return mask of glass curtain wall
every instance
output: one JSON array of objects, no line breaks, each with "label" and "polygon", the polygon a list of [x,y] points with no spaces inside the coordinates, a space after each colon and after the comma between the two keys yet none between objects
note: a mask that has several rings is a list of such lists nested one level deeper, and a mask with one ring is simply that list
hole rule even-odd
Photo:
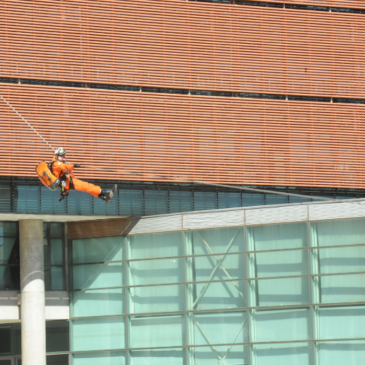
[{"label": "glass curtain wall", "polygon": [[359,364],[365,362],[365,219],[343,220],[213,229],[206,230],[135,235],[124,238],[118,237],[78,240],[71,241],[71,338],[72,364],[77,365],[107,364],[212,365],[236,365],[240,364],[267,365],[328,365]]}]

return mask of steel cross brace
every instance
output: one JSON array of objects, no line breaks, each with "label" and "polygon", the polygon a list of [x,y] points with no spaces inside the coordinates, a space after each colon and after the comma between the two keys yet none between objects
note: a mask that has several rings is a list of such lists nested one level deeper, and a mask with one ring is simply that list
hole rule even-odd
[{"label": "steel cross brace", "polygon": [[[203,242],[206,246],[208,249],[214,256],[213,256],[216,261],[216,264],[209,278],[208,277],[208,282],[204,285],[198,296],[194,302],[192,306],[193,310],[203,296],[211,283],[211,281],[218,269],[222,269],[227,276],[228,276],[230,280],[233,280],[229,273],[227,271],[222,264],[227,255],[226,255],[230,249],[236,237],[240,230],[238,228],[235,234],[229,243],[225,251],[221,257],[217,256],[205,239],[201,236],[200,232],[198,230],[198,233]],[[236,283],[236,282],[232,281],[232,283],[236,288],[238,291],[240,296],[245,300],[246,300],[245,296],[243,294]]]}]

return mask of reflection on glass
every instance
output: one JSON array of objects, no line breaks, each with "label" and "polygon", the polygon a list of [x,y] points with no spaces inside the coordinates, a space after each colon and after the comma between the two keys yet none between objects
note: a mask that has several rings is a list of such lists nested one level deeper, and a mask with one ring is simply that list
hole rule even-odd
[{"label": "reflection on glass", "polygon": [[82,353],[72,354],[72,364],[75,365],[126,365],[126,356],[125,352],[119,351],[101,351],[103,352]]},{"label": "reflection on glass", "polygon": [[62,265],[63,263],[63,240],[61,239],[51,239],[51,264],[54,265]]},{"label": "reflection on glass", "polygon": [[231,254],[229,255],[225,255],[203,256],[186,258],[186,281],[209,281],[224,280],[241,279],[245,278],[245,258],[244,254]]},{"label": "reflection on glass", "polygon": [[352,307],[342,307],[338,308],[334,307],[322,308],[320,307],[314,312],[315,316],[318,312],[318,339],[360,338],[365,338],[365,306],[359,306],[355,307],[351,306]]},{"label": "reflection on glass", "polygon": [[343,247],[313,250],[314,254],[318,256],[319,264],[319,268],[318,272],[322,274],[340,273],[365,271],[365,246],[357,246],[353,247]]},{"label": "reflection on glass", "polygon": [[[351,274],[352,275],[337,275],[323,276],[319,277],[320,293],[322,303],[330,303],[353,302],[361,302],[365,301],[365,274],[359,274],[355,275]],[[316,280],[315,278],[312,280]]]},{"label": "reflection on glass", "polygon": [[134,235],[127,237],[127,243],[129,252],[128,259],[156,258],[159,257],[167,257],[182,256],[182,232],[167,232],[165,233],[146,234],[140,235]]},{"label": "reflection on glass", "polygon": [[171,259],[150,260],[136,261],[132,261],[128,262],[129,285],[140,285],[174,283],[178,283],[183,281],[183,259],[173,258]]},{"label": "reflection on glass", "polygon": [[119,261],[123,260],[123,238],[118,236],[119,237],[112,237],[94,238],[74,240],[72,242],[72,257],[73,263],[89,263],[96,262],[115,261]]},{"label": "reflection on glass", "polygon": [[344,364],[352,365],[365,364],[365,341],[347,341],[345,342],[334,342],[322,343],[324,342],[317,343],[317,347],[319,352],[318,358],[320,364],[343,365]]},{"label": "reflection on glass", "polygon": [[119,349],[125,348],[125,326],[123,317],[101,317],[99,318],[90,318],[73,320],[72,323],[71,339],[72,351],[104,350]]},{"label": "reflection on glass", "polygon": [[267,252],[252,254],[250,255],[254,255],[256,259],[256,277],[264,277],[287,276],[294,276],[307,275],[309,274],[308,255],[308,250],[295,250],[293,251],[285,251]]},{"label": "reflection on glass", "polygon": [[74,265],[73,268],[73,288],[76,289],[105,288],[110,287],[119,287],[124,286],[124,279],[123,264],[120,262],[116,263],[102,264],[96,264]]},{"label": "reflection on glass", "polygon": [[69,321],[46,321],[46,353],[59,352],[65,352],[69,351]]},{"label": "reflection on glass", "polygon": [[250,333],[252,342],[288,341],[307,340],[311,338],[310,311],[309,309],[288,309],[284,310],[252,310],[250,318]]},{"label": "reflection on glass", "polygon": [[187,304],[188,309],[198,310],[219,309],[233,309],[246,307],[246,281],[227,281],[225,282],[212,282],[193,284],[188,284],[186,296]]},{"label": "reflection on glass", "polygon": [[220,312],[218,313],[210,313],[198,314],[190,313],[188,314],[189,326],[192,330],[189,332],[188,341],[189,345],[227,344],[247,342],[247,329],[248,325],[247,320],[247,312]]},{"label": "reflection on glass", "polygon": [[297,278],[272,279],[252,280],[248,282],[250,300],[251,306],[280,306],[304,304],[308,304],[310,300],[309,289],[309,277],[301,277]]},{"label": "reflection on glass", "polygon": [[1,326],[0,329],[0,354],[2,355],[6,355],[11,354],[11,326]]},{"label": "reflection on glass", "polygon": [[244,252],[244,239],[243,230],[241,227],[237,228],[228,228],[212,229],[188,232],[184,232],[185,240],[185,250],[187,255],[200,255],[221,253]]},{"label": "reflection on glass", "polygon": [[220,364],[235,365],[233,364],[247,365],[249,364],[248,359],[248,347],[244,345],[237,345],[233,346],[215,346],[193,347],[188,348],[188,365],[211,365]]},{"label": "reflection on glass", "polygon": [[302,248],[307,247],[308,238],[307,237],[307,223],[289,223],[287,224],[279,224],[256,226],[247,228],[248,249],[251,251],[274,250],[296,248]]},{"label": "reflection on glass", "polygon": [[184,316],[178,315],[172,315],[168,316],[144,317],[130,317],[130,347],[133,348],[163,347],[174,346],[183,346],[184,344],[185,333]]},{"label": "reflection on glass", "polygon": [[[314,365],[312,361],[312,347],[310,343],[285,343],[281,344],[269,344],[251,345],[251,363],[259,365],[281,365],[285,364],[306,365]],[[333,362],[323,362],[323,364],[333,364]]]},{"label": "reflection on glass", "polygon": [[129,298],[129,309],[130,313],[141,313],[164,312],[184,311],[184,285],[163,285],[165,286],[137,287],[128,288]]},{"label": "reflection on glass", "polygon": [[69,365],[68,356],[69,355],[53,355],[51,356],[47,356],[46,359],[46,364],[49,365]]},{"label": "reflection on glass", "polygon": [[51,290],[65,290],[64,277],[63,267],[53,267],[55,266],[51,267]]},{"label": "reflection on glass", "polygon": [[130,351],[130,364],[137,365],[186,365],[185,358],[185,350],[177,348],[178,349],[170,349],[140,350]]},{"label": "reflection on glass", "polygon": [[72,317],[81,317],[111,315],[120,315],[125,313],[125,306],[124,289],[120,288],[114,289],[101,289],[91,290],[75,291],[73,292],[71,301],[72,305]]}]

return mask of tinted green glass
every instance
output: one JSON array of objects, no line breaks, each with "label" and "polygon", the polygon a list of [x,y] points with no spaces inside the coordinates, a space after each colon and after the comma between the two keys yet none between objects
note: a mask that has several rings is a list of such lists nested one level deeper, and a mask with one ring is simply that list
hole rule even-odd
[{"label": "tinted green glass", "polygon": [[6,355],[11,354],[11,326],[5,325],[1,326],[0,327],[0,354],[2,355]]},{"label": "tinted green glass", "polygon": [[128,247],[128,259],[156,258],[159,257],[167,257],[182,256],[182,236],[181,232],[168,232],[166,233],[145,234],[141,235],[134,235],[127,237]]},{"label": "tinted green glass", "polygon": [[221,312],[219,313],[206,313],[202,314],[194,313],[189,313],[187,318],[189,322],[189,327],[193,329],[189,333],[188,340],[189,345],[227,344],[247,342],[248,338],[247,333],[247,329],[248,325],[246,312]]},{"label": "tinted green glass", "polygon": [[0,264],[4,264],[9,263],[14,260],[11,259],[13,258],[15,253],[14,250],[14,245],[16,241],[16,238],[10,237],[0,237]]},{"label": "tinted green glass", "polygon": [[310,310],[308,309],[289,309],[285,310],[270,310],[262,311],[250,310],[250,326],[251,342],[257,342],[284,341],[294,341],[311,339]]},{"label": "tinted green glass", "polygon": [[15,237],[17,236],[18,232],[18,222],[1,222],[0,220],[0,236]]},{"label": "tinted green glass", "polygon": [[64,270],[63,267],[56,267],[52,266],[51,269],[51,290],[65,290],[64,274]]},{"label": "tinted green glass", "polygon": [[318,353],[319,364],[328,364],[335,365],[352,364],[356,365],[365,363],[365,341],[347,341],[345,342],[339,342],[317,343]]},{"label": "tinted green glass", "polygon": [[97,238],[74,240],[72,242],[72,257],[73,263],[86,263],[97,262],[114,261],[118,261],[123,260],[123,237],[104,237],[102,238]]},{"label": "tinted green glass", "polygon": [[49,365],[69,365],[69,362],[68,355],[54,355],[50,356],[47,356],[46,359],[46,364]]},{"label": "tinted green glass", "polygon": [[171,259],[155,260],[132,261],[127,263],[128,271],[128,285],[166,284],[164,283],[178,283],[183,281],[183,259],[175,258]]},{"label": "tinted green glass", "polygon": [[128,289],[129,299],[129,309],[130,313],[142,313],[163,312],[184,311],[184,285],[165,285],[163,286],[153,286],[133,287]]},{"label": "tinted green glass", "polygon": [[119,287],[124,286],[124,267],[121,262],[118,263],[98,264],[73,265],[73,288],[76,289],[105,288],[112,287]]},{"label": "tinted green glass", "polygon": [[92,318],[72,320],[71,341],[72,351],[84,351],[93,350],[91,351],[101,350],[120,349],[125,348],[125,323],[123,317],[101,317],[99,318]]},{"label": "tinted green glass", "polygon": [[249,364],[248,359],[248,347],[244,345],[238,345],[232,346],[214,346],[214,349],[210,346],[198,347],[192,347],[188,348],[188,365],[214,365],[223,363],[224,364],[231,365],[240,364],[244,365]]},{"label": "tinted green glass", "polygon": [[319,307],[313,314],[318,314],[318,335],[317,339],[359,338],[365,338],[365,306],[360,306],[356,307],[350,306],[351,307],[330,308],[323,308]]},{"label": "tinted green glass", "polygon": [[72,355],[72,365],[126,365],[126,356],[125,352],[117,351],[102,351],[104,352],[81,353]]},{"label": "tinted green glass", "polygon": [[217,309],[229,309],[242,308],[246,307],[246,281],[227,281],[225,282],[212,282],[193,284],[189,284],[186,286],[187,306],[188,309],[200,310]]},{"label": "tinted green glass", "polygon": [[[268,344],[252,345],[250,353],[251,363],[258,365],[282,365],[286,364],[305,365],[313,365],[312,358],[312,347],[310,343],[284,343],[282,344]],[[329,362],[323,362],[323,364],[333,364],[331,361]]]},{"label": "tinted green glass", "polygon": [[292,276],[309,275],[308,255],[309,256],[308,250],[295,250],[293,251],[285,251],[265,252],[253,254],[255,259],[256,267],[255,273],[257,278],[265,277],[288,276]]},{"label": "tinted green glass", "polygon": [[59,352],[64,352],[69,351],[69,321],[46,321],[46,353]]},{"label": "tinted green glass", "polygon": [[353,219],[331,220],[313,223],[311,224],[311,228],[315,233],[317,242],[311,242],[311,246],[333,246],[340,245],[363,244],[365,243],[365,221],[364,217],[359,219]]},{"label": "tinted green glass", "polygon": [[184,341],[185,331],[184,316],[178,315],[172,316],[144,317],[130,317],[130,348],[137,348],[160,347],[175,346],[184,346]]},{"label": "tinted green glass", "polygon": [[353,302],[361,302],[365,301],[365,274],[353,274],[349,275],[340,275],[320,276],[320,299],[322,303],[330,303]]},{"label": "tinted green glass", "polygon": [[51,264],[54,265],[62,265],[64,260],[63,257],[63,239],[52,239],[50,240],[51,258]]},{"label": "tinted green glass", "polygon": [[280,224],[256,226],[252,227],[247,227],[248,250],[251,251],[272,250],[296,248],[303,248],[308,246],[307,229],[307,223],[291,223],[289,224]]},{"label": "tinted green glass", "polygon": [[220,255],[208,256],[190,257],[186,259],[186,281],[205,281],[228,280],[245,278],[246,274],[245,265],[245,258],[244,254],[239,255],[233,254],[235,255]]},{"label": "tinted green glass", "polygon": [[220,229],[213,229],[188,232],[184,232],[185,240],[185,250],[186,254],[202,255],[215,253],[216,254],[221,253],[244,252],[244,243],[243,228],[222,228]]},{"label": "tinted green glass", "polygon": [[64,229],[64,224],[62,223],[49,223],[49,227],[50,237],[53,238],[61,238],[63,237]]},{"label": "tinted green glass", "polygon": [[120,288],[115,289],[103,289],[79,291],[74,291],[72,294],[72,317],[79,317],[115,315],[120,315],[125,313],[125,306],[124,289]]},{"label": "tinted green glass", "polygon": [[310,302],[309,277],[301,277],[299,278],[275,279],[252,280],[248,282],[250,300],[252,306],[281,306],[290,305],[307,304]]},{"label": "tinted green glass", "polygon": [[175,349],[162,349],[148,350],[130,351],[130,365],[147,365],[145,364],[152,365],[185,365],[185,350],[177,348]]}]

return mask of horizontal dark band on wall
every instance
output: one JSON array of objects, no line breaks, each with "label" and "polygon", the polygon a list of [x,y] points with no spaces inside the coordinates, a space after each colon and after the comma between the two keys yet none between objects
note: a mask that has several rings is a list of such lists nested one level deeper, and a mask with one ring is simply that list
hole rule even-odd
[{"label": "horizontal dark band on wall", "polygon": [[91,89],[124,91],[141,92],[147,92],[171,94],[191,95],[202,96],[227,97],[249,98],[270,99],[281,100],[298,101],[321,102],[336,103],[359,104],[365,104],[365,99],[349,98],[315,97],[296,95],[265,94],[259,93],[229,92],[202,90],[193,90],[169,88],[158,88],[138,86],[105,84],[59,81],[24,79],[0,77],[0,83],[4,83],[28,85],[35,85],[50,86]]},{"label": "horizontal dark band on wall", "polygon": [[[300,10],[317,11],[334,12],[348,13],[365,14],[365,9],[349,8],[338,7],[318,6],[314,5],[294,4],[283,1],[279,2],[273,0],[272,2],[268,1],[263,2],[257,1],[252,1],[230,0],[188,0],[188,1],[204,3],[222,4],[254,6],[266,7],[279,8],[293,9]],[[302,2],[305,3],[305,1]]]}]

